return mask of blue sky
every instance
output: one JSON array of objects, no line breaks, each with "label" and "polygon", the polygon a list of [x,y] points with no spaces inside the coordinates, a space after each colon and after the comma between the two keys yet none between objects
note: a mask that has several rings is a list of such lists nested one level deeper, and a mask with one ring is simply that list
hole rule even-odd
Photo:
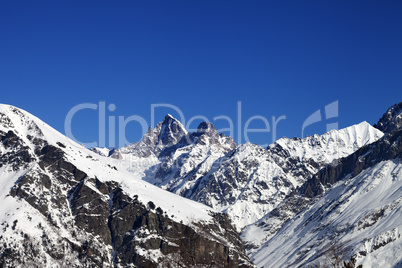
[{"label": "blue sky", "polygon": [[[242,129],[248,118],[258,115],[269,120],[271,132],[249,134],[250,141],[259,144],[271,143],[273,138],[272,117],[287,116],[277,125],[276,136],[300,137],[303,123],[308,116],[320,108],[323,114],[325,105],[339,101],[338,117],[318,122],[306,128],[305,134],[324,133],[328,123],[338,123],[340,128],[366,120],[373,125],[389,106],[402,100],[402,1],[82,1],[2,1],[0,6],[0,103],[11,104],[29,111],[63,133],[65,118],[70,109],[81,103],[98,104],[103,101],[116,107],[115,111],[106,110],[106,118],[110,117],[138,115],[151,124],[151,105],[161,103],[173,104],[182,111],[187,121],[195,115],[203,115],[215,124],[217,129],[228,128],[228,123],[223,120],[214,122],[213,118],[222,115],[229,116],[237,127],[237,105],[240,100],[242,107]],[[98,140],[98,111],[87,109],[79,112],[72,119],[72,131],[76,139],[84,143]],[[142,131],[140,123],[132,122],[125,127],[126,140],[133,142],[141,139]],[[156,121],[160,121],[166,113],[178,116],[175,110],[160,107],[156,112]],[[255,120],[249,126],[253,128],[264,127],[262,120]],[[190,127],[195,129],[200,120],[194,120]],[[239,141],[236,128],[233,135]]]}]

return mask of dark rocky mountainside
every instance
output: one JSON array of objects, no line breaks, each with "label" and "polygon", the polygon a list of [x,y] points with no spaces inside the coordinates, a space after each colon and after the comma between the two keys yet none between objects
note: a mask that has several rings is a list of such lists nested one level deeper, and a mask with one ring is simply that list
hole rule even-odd
[{"label": "dark rocky mountainside", "polygon": [[373,126],[385,133],[389,133],[393,131],[394,130],[402,128],[402,102],[399,103],[394,105],[390,107],[387,111],[382,117],[377,124]]}]

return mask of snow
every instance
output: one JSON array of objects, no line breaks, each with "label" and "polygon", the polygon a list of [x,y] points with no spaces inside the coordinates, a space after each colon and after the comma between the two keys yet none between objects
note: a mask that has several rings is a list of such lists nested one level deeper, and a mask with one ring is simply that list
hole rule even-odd
[{"label": "snow", "polygon": [[[319,254],[329,242],[339,239],[347,245],[352,247],[352,252],[356,254],[358,263],[362,263],[368,267],[372,261],[384,267],[393,267],[402,261],[402,256],[396,252],[402,247],[402,241],[400,231],[402,227],[402,165],[399,159],[394,161],[384,161],[371,168],[365,170],[357,176],[338,183],[322,197],[318,199],[311,207],[286,224],[276,235],[266,242],[251,258],[258,267],[281,267],[289,265],[304,265],[326,261]],[[256,237],[264,235],[258,233],[258,229],[254,228],[250,231],[250,235]],[[305,251],[306,247],[311,250]]]},{"label": "snow", "polygon": [[282,138],[278,140],[270,146],[271,148],[277,144],[284,148],[294,157],[298,157],[301,161],[305,160],[312,159],[318,163],[323,163],[328,164],[335,160],[349,155],[363,146],[371,143],[381,138],[384,134],[365,121],[358,124],[339,130],[332,130],[320,136],[318,135],[310,136],[303,139],[294,139]]},{"label": "snow", "polygon": [[110,149],[105,147],[104,148],[94,147],[90,149],[92,151],[99,154],[99,155],[103,156],[108,157],[110,152]]}]

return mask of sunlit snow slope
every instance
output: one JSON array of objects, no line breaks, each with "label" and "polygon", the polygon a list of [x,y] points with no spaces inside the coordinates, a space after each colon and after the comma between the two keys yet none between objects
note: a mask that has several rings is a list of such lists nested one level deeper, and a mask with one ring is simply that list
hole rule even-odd
[{"label": "sunlit snow slope", "polygon": [[358,263],[362,263],[366,267],[396,267],[397,264],[402,265],[402,240],[401,236],[402,228],[402,166],[401,159],[396,159],[381,162],[372,167],[365,170],[355,177],[346,178],[338,183],[305,211],[297,215],[292,219],[273,237],[263,245],[257,253],[253,255],[252,259],[258,267],[271,267],[304,266],[308,264],[326,263],[326,257],[321,255],[332,241],[339,240],[343,242],[346,247],[351,247],[350,255],[356,255]]}]

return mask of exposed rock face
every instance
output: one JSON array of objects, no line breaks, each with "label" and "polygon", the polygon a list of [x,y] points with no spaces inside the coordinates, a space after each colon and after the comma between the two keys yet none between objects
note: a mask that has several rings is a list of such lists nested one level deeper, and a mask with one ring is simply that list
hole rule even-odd
[{"label": "exposed rock face", "polygon": [[[1,198],[5,204],[0,209],[0,267],[35,266],[40,263],[42,267],[159,267],[173,263],[186,267],[201,265],[216,267],[253,267],[244,250],[243,244],[227,216],[212,211],[206,220],[190,219],[180,214],[173,214],[163,207],[156,206],[152,201],[144,202],[144,196],[155,196],[160,199],[164,191],[143,182],[136,195],[130,194],[124,180],[117,182],[107,177],[124,177],[130,174],[120,172],[108,162],[103,163],[102,159],[64,137],[28,114],[10,106],[1,106],[0,139],[0,181],[2,185]],[[160,138],[165,142],[171,142],[171,135]],[[181,206],[180,202],[188,202],[182,198],[174,205]],[[128,177],[126,184],[130,184],[135,178]],[[194,213],[199,212],[193,203],[189,205],[194,207]],[[189,211],[181,211],[185,215]],[[167,132],[176,132],[172,129]]]},{"label": "exposed rock face", "polygon": [[402,102],[399,103],[394,105],[390,107],[387,111],[382,117],[377,124],[373,126],[377,128],[380,130],[385,133],[389,133],[397,129],[398,129],[402,128]]},{"label": "exposed rock face", "polygon": [[[185,266],[197,265],[215,265],[219,267],[233,267],[250,266],[245,255],[233,250],[233,246],[239,249],[244,250],[240,239],[227,218],[223,215],[217,213],[216,217],[221,218],[221,222],[217,221],[218,225],[203,223],[195,223],[191,227],[172,220],[160,207],[155,208],[150,202],[147,206],[138,201],[137,196],[131,197],[125,194],[123,190],[113,183],[102,183],[96,179],[90,180],[78,184],[71,192],[70,199],[73,214],[78,227],[96,236],[101,237],[104,242],[112,247],[114,252],[113,263],[125,266],[132,264],[141,267],[156,267],[157,262],[178,262]],[[225,230],[223,238],[221,235],[223,230]],[[152,258],[148,257],[149,251]],[[91,203],[89,207],[84,205]]]}]

